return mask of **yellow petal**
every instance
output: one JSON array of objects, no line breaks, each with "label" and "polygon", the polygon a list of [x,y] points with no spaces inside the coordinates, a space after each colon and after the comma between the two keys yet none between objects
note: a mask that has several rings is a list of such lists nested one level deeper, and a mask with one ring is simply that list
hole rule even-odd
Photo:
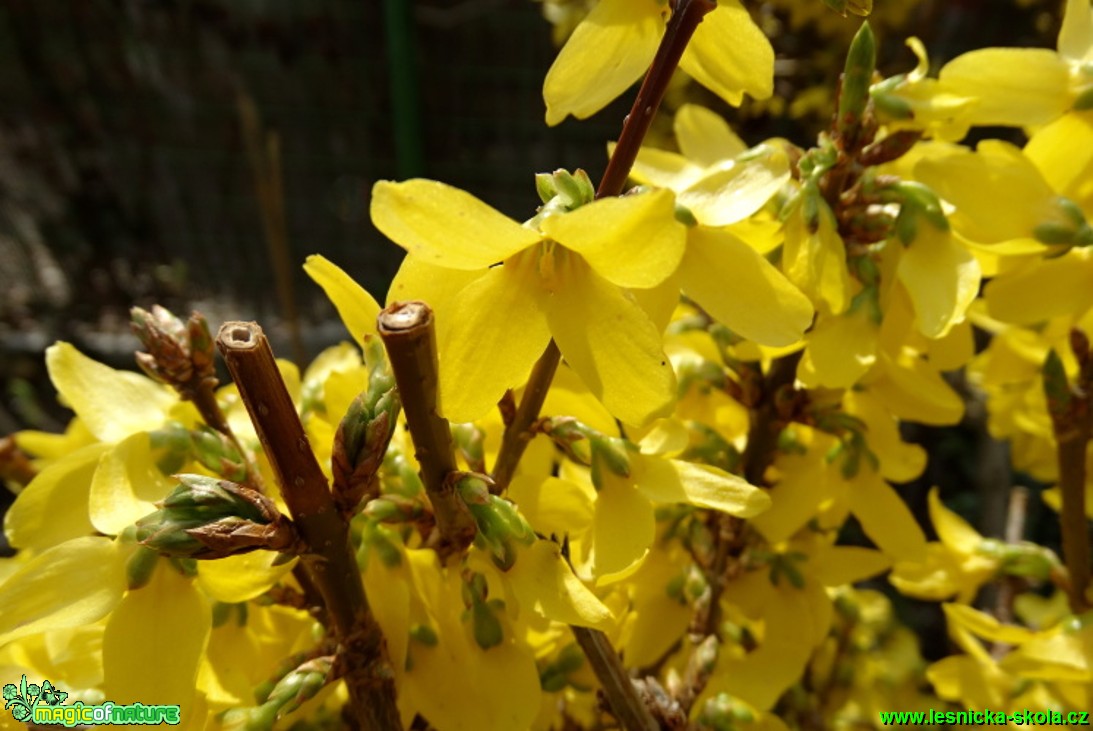
[{"label": "yellow petal", "polygon": [[928,356],[930,364],[940,371],[948,371],[955,370],[967,364],[975,354],[974,335],[970,321],[966,319],[962,322],[957,324],[944,336],[929,343]]},{"label": "yellow petal", "polygon": [[787,454],[778,456],[776,465],[782,476],[769,491],[773,505],[771,509],[755,517],[752,523],[772,544],[788,539],[818,513],[823,502],[829,499],[826,481],[827,468],[822,461],[824,449],[814,444],[805,455]]},{"label": "yellow petal", "polygon": [[808,336],[808,347],[799,371],[799,377],[809,385],[816,385],[832,388],[847,388],[857,383],[876,362],[878,327],[870,318],[864,307],[842,315],[821,317]]},{"label": "yellow petal", "polygon": [[558,55],[546,76],[543,92],[547,108],[545,121],[551,126],[558,124],[569,115],[582,119],[589,117],[620,95],[647,70],[664,29],[664,13],[666,9],[654,0],[601,0],[577,27]]},{"label": "yellow petal", "polygon": [[960,516],[946,507],[940,499],[937,486],[930,489],[928,498],[930,515],[935,529],[942,542],[951,549],[965,555],[973,555],[984,540],[982,536]]},{"label": "yellow petal", "polygon": [[1090,7],[1088,0],[1067,0],[1064,12],[1063,20],[1058,37],[1058,50],[1061,55],[1071,60],[1076,61],[1090,60],[1093,55],[1093,11]]},{"label": "yellow petal", "polygon": [[708,226],[726,226],[742,221],[765,205],[781,188],[789,178],[789,167],[788,158],[783,150],[771,145],[761,145],[727,164],[715,168],[687,187],[678,197],[679,204],[689,209],[699,223]]},{"label": "yellow petal", "polygon": [[682,154],[688,159],[703,167],[708,167],[725,160],[730,160],[746,150],[746,146],[721,116],[706,108],[696,104],[686,103],[679,107],[673,119],[673,129]]},{"label": "yellow petal", "polygon": [[[450,311],[462,289],[484,274],[486,270],[468,271],[433,265],[415,256],[408,254],[403,260],[394,278],[387,294],[386,303],[403,302],[411,300],[419,300],[427,302],[435,311]],[[446,324],[438,321],[437,326],[438,330]]]},{"label": "yellow petal", "polygon": [[[466,422],[480,417],[497,404],[506,389],[518,387],[526,381],[533,365],[550,341],[550,331],[532,293],[539,285],[533,258],[525,255],[511,259],[502,266],[493,268],[462,290],[457,309],[437,311],[440,378],[440,407],[442,414],[454,422]],[[442,318],[448,320],[445,327],[438,326]],[[505,327],[498,327],[499,318],[503,319]]]},{"label": "yellow petal", "polygon": [[809,569],[812,576],[826,587],[836,587],[854,583],[876,575],[888,569],[891,565],[891,560],[879,551],[856,546],[826,546],[815,553],[809,560]]},{"label": "yellow petal", "polygon": [[992,664],[984,664],[967,655],[954,655],[945,658],[931,665],[926,672],[927,679],[932,683],[938,695],[943,699],[960,703],[961,707],[984,708],[1006,708],[1011,684],[1005,674]]},{"label": "yellow petal", "polygon": [[964,405],[962,400],[934,368],[921,358],[908,358],[898,363],[885,361],[884,376],[871,384],[871,389],[891,412],[901,419],[939,426],[957,424],[963,416]]},{"label": "yellow petal", "polygon": [[157,468],[148,433],[137,433],[122,441],[102,455],[91,483],[88,505],[91,521],[97,530],[108,535],[116,535],[141,518],[156,510],[156,502],[166,497],[175,483]]},{"label": "yellow petal", "polygon": [[[660,333],[638,305],[622,290],[599,276],[577,257],[569,256],[561,265],[566,269],[558,275],[565,288],[542,299],[552,333],[565,359],[581,377],[593,395],[600,399],[611,413],[627,424],[640,425],[666,413],[673,401],[675,392],[675,376],[662,349]],[[513,334],[505,327],[503,339],[511,341]],[[490,378],[497,379],[495,368],[489,367]],[[510,317],[507,309],[497,309]]]},{"label": "yellow petal", "polygon": [[647,193],[601,199],[567,214],[549,216],[542,221],[541,228],[544,233],[568,248],[581,254],[596,272],[609,281],[623,287],[648,288],[657,285],[674,272],[682,256],[686,239],[686,228],[674,218],[674,197],[671,191],[661,189]]},{"label": "yellow petal", "polygon": [[[195,588],[191,579],[182,576],[167,562],[161,561],[148,585],[139,590],[130,591],[110,616],[103,639],[104,695],[119,704],[141,703],[161,705],[180,704],[182,726],[197,720],[191,716],[198,667],[211,627],[211,613],[208,603]],[[162,662],[165,657],[172,659],[169,663]]]},{"label": "yellow petal", "polygon": [[697,81],[732,105],[739,105],[745,92],[757,99],[769,98],[773,91],[773,75],[774,53],[766,36],[753,22],[747,10],[736,0],[721,0],[715,10],[707,15],[699,25],[680,62],[680,67]]},{"label": "yellow petal", "polygon": [[914,166],[914,175],[957,209],[948,216],[954,229],[972,241],[983,244],[996,244],[1033,236],[1035,227],[1042,223],[1060,222],[1053,191],[1033,164],[1015,145],[999,140],[987,140],[980,143],[975,152],[961,147],[948,148],[948,154],[932,155],[921,160]]},{"label": "yellow petal", "polygon": [[[639,151],[629,177],[639,184],[670,189],[679,192],[701,177],[704,171],[701,167],[692,163],[683,156],[674,152],[643,146]],[[609,155],[614,153],[615,143],[609,143],[608,148]]]},{"label": "yellow petal", "polygon": [[961,55],[946,64],[939,73],[939,80],[959,96],[974,97],[980,101],[971,114],[973,124],[1021,126],[1044,124],[1061,115],[1069,106],[1069,69],[1064,59],[1054,52],[1044,49],[1012,48],[984,48]]},{"label": "yellow petal", "polygon": [[790,280],[803,290],[818,307],[822,302],[834,314],[842,313],[850,302],[850,280],[846,264],[846,254],[843,242],[836,229],[833,215],[825,203],[819,201],[820,212],[816,231],[811,231],[805,224],[803,206],[791,214],[786,223],[783,259],[783,269]]},{"label": "yellow petal", "polygon": [[369,605],[383,632],[392,666],[398,674],[405,668],[411,627],[410,598],[411,591],[408,558],[400,543],[395,542],[400,558],[398,565],[389,567],[375,552],[369,552],[364,571],[363,581]]},{"label": "yellow petal", "polygon": [[104,442],[116,442],[135,432],[153,430],[163,425],[166,413],[178,400],[170,390],[139,374],[115,370],[85,356],[68,343],[58,342],[46,350],[46,363],[51,379],[61,396],[88,428],[95,437]]},{"label": "yellow petal", "polygon": [[541,239],[539,232],[522,226],[466,192],[439,182],[423,179],[415,179],[400,183],[381,181],[374,185],[371,204],[372,222],[383,234],[415,256],[434,266],[468,270],[482,269],[491,266],[536,243]]},{"label": "yellow petal", "polygon": [[605,474],[604,484],[597,494],[593,524],[592,573],[598,577],[619,573],[633,566],[645,556],[653,542],[655,527],[654,512],[651,503],[632,484],[604,470]]},{"label": "yellow petal", "polygon": [[898,560],[920,560],[925,557],[926,545],[925,536],[908,507],[895,490],[876,474],[867,468],[863,468],[852,482],[848,494],[850,508],[861,524],[867,536],[886,554]]},{"label": "yellow petal", "polygon": [[594,493],[576,482],[556,477],[541,478],[531,475],[518,475],[509,486],[507,496],[519,506],[520,512],[534,529],[543,535],[580,535],[592,524]]},{"label": "yellow petal", "polygon": [[58,544],[36,556],[13,573],[0,586],[0,646],[14,639],[61,628],[83,626],[97,621],[112,611],[121,599],[126,589],[125,562],[128,554],[107,537],[86,536]]},{"label": "yellow petal", "polygon": [[1000,623],[995,617],[965,605],[947,603],[942,605],[946,618],[950,625],[956,625],[965,629],[984,639],[994,642],[1004,642],[1008,644],[1022,644],[1031,640],[1036,637],[1035,633],[1027,628],[1015,625],[1008,625]]},{"label": "yellow petal", "polygon": [[1093,111],[1068,113],[1034,133],[1023,151],[1042,174],[1048,184],[1055,192],[1072,200],[1085,212],[1087,219],[1093,218]]},{"label": "yellow petal", "polygon": [[658,550],[650,553],[646,560],[628,582],[632,593],[632,611],[627,616],[627,625],[620,645],[625,647],[626,663],[633,667],[644,667],[653,663],[667,652],[678,638],[686,631],[692,618],[692,610],[686,602],[669,594],[668,584],[680,575],[680,566],[670,558],[666,552]]},{"label": "yellow petal", "polygon": [[304,270],[314,282],[321,287],[334,306],[349,333],[364,351],[367,338],[376,336],[376,321],[380,308],[378,304],[370,294],[339,267],[322,256],[316,254],[308,257],[304,265]]},{"label": "yellow petal", "polygon": [[935,542],[927,543],[926,554],[922,560],[897,562],[889,578],[890,583],[902,594],[927,601],[944,601],[965,588],[973,588],[973,593],[978,590],[978,584],[968,587],[957,557],[942,544]]},{"label": "yellow petal", "polygon": [[514,567],[506,574],[521,606],[528,608],[545,618],[571,625],[604,629],[609,628],[613,623],[612,613],[575,575],[561,555],[559,545],[550,540],[539,540],[525,550],[520,551]]},{"label": "yellow petal", "polygon": [[913,302],[919,331],[928,338],[944,337],[954,324],[963,321],[967,308],[978,294],[981,275],[979,264],[974,256],[954,241],[949,231],[942,231],[926,220],[920,218],[916,237],[910,245],[901,252],[897,276],[906,288]]},{"label": "yellow petal", "polygon": [[991,316],[1006,322],[1029,325],[1060,315],[1084,310],[1093,305],[1093,260],[1087,251],[1076,249],[1059,258],[1034,261],[1020,269],[1004,274],[989,282],[985,290],[985,296]]},{"label": "yellow petal", "polygon": [[664,503],[684,503],[720,511],[741,517],[752,517],[770,508],[771,500],[767,493],[752,485],[742,478],[711,466],[642,455],[631,457],[632,462],[636,461],[635,474],[638,480],[638,488],[648,499]]},{"label": "yellow petal", "polygon": [[699,227],[690,231],[687,250],[680,268],[682,288],[716,319],[743,337],[763,345],[782,346],[798,341],[812,322],[813,308],[809,299],[760,254],[730,232]]},{"label": "yellow petal", "polygon": [[88,513],[87,504],[92,478],[101,456],[110,445],[98,443],[83,447],[52,463],[38,474],[19,494],[4,517],[5,533],[10,544],[16,548],[40,551],[68,540],[94,532]]},{"label": "yellow petal", "polygon": [[917,478],[925,468],[927,459],[926,451],[920,446],[902,441],[899,431],[897,419],[885,409],[875,396],[866,391],[856,391],[846,393],[845,402],[848,411],[862,419],[866,426],[865,435],[869,447],[879,459],[882,477],[897,483],[908,482]]},{"label": "yellow petal", "polygon": [[[1093,679],[1093,668],[1089,659],[1093,651],[1093,629],[1087,626],[1075,631],[1069,632],[1065,631],[1034,635],[1015,651],[1008,654],[999,664],[1002,669],[1028,679],[1042,681],[1066,681],[1087,684]],[[1008,631],[1025,629],[1020,627],[1006,626]]]},{"label": "yellow petal", "polygon": [[266,592],[287,573],[294,567],[295,560],[284,562],[279,565],[273,565],[280,555],[271,551],[258,551],[250,553],[213,560],[199,561],[198,566],[197,586],[210,598],[216,601],[231,603],[248,601]]}]

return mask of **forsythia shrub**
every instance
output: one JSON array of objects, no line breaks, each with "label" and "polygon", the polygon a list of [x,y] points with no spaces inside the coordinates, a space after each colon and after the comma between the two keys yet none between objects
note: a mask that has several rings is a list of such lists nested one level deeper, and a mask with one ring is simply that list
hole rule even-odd
[{"label": "forsythia shrub", "polygon": [[[985,48],[952,59],[932,78],[923,44],[907,39],[920,64],[891,79],[876,75],[873,32],[863,24],[850,45],[830,129],[808,150],[774,138],[749,147],[712,111],[686,104],[674,115],[675,152],[641,144],[676,66],[731,104],[772,95],[772,48],[739,0],[603,0],[552,4],[567,40],[545,81],[546,122],[591,115],[647,74],[598,187],[582,170],[535,175],[541,207],[523,224],[443,182],[378,182],[370,202],[373,223],[407,253],[383,308],[334,263],[313,255],[304,267],[335,305],[354,341],[327,349],[305,371],[273,358],[257,325],[227,322],[215,338],[202,318],[133,310],[143,375],[113,370],[58,342],[45,355],[59,397],[76,414],[63,435],[21,431],[3,444],[5,473],[19,490],[4,527],[17,555],[0,561],[0,665],[7,724],[38,719],[37,708],[86,703],[177,705],[184,728],[332,727],[470,729],[840,729],[881,727],[883,711],[965,710],[1082,712],[1093,707],[1089,516],[1093,299],[1093,12],[1089,0],[1067,0],[1057,49]],[[939,540],[929,542],[896,488],[924,472],[926,451],[902,439],[900,424],[955,425],[965,405],[943,374],[961,369],[986,398],[991,436],[1010,442],[1013,467],[1054,486],[1044,498],[1058,514],[1064,551],[982,536],[931,492],[928,515]],[[855,584],[882,575],[901,594],[942,604],[954,652],[929,665],[883,593]],[[972,607],[982,587],[997,582],[1013,592],[1001,618]],[[958,144],[974,126],[1021,128],[1027,144],[984,138],[973,147]],[[218,387],[212,358],[219,347],[236,383]],[[852,517],[875,547],[839,542]],[[872,2],[826,2],[837,10],[868,15]],[[990,334],[977,350],[972,329]]]}]

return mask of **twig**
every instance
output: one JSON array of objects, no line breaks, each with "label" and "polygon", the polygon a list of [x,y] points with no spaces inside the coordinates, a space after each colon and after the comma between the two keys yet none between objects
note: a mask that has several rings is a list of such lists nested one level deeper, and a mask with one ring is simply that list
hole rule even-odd
[{"label": "twig", "polygon": [[1081,330],[1074,328],[1070,334],[1070,343],[1079,364],[1079,374],[1075,383],[1069,383],[1061,360],[1054,350],[1050,351],[1043,367],[1044,390],[1057,444],[1056,450],[1062,505],[1060,517],[1064,558],[1070,578],[1070,608],[1076,614],[1089,609],[1086,593],[1091,573],[1090,544],[1085,496],[1086,454],[1091,434],[1091,390],[1093,386],[1093,364],[1088,339]]},{"label": "twig", "polygon": [[[1016,544],[1022,541],[1024,534],[1029,496],[1028,488],[1018,485],[1010,489],[1004,536],[1005,543]],[[1008,623],[1012,621],[1014,600],[1018,581],[1015,577],[1007,576],[998,586],[995,597],[994,616],[1000,623]],[[1011,647],[1008,643],[996,642],[992,648],[992,655],[997,659],[1001,659]]]},{"label": "twig", "polygon": [[659,726],[652,716],[649,710],[641,700],[634,685],[622,664],[618,655],[603,632],[587,628],[574,626],[571,628],[577,641],[588,660],[595,674],[600,681],[612,712],[626,731],[659,731]]},{"label": "twig", "polygon": [[560,352],[552,339],[546,350],[535,364],[520,402],[510,423],[507,424],[502,437],[502,443],[492,474],[494,483],[490,491],[499,494],[506,489],[513,476],[517,465],[533,435],[531,427],[537,419],[560,361]]},{"label": "twig", "polygon": [[457,470],[449,422],[439,415],[437,400],[438,384],[435,328],[432,310],[423,302],[393,303],[378,315],[378,330],[386,348],[421,471],[421,477],[433,507],[441,540],[440,552],[442,556],[462,553],[473,540],[477,529],[472,515],[446,477]]},{"label": "twig", "polygon": [[[596,192],[597,199],[621,194],[644,138],[659,107],[684,50],[705,15],[716,8],[714,0],[678,0],[664,36],[631,109],[625,120],[620,135]],[[528,430],[537,417],[561,358],[561,353],[552,339],[535,365],[512,423],[506,427],[493,474],[496,492],[504,491],[532,436]]]},{"label": "twig", "polygon": [[358,567],[350,547],[348,527],[338,513],[324,475],[312,451],[265,336],[257,323],[229,322],[222,325],[217,338],[218,347],[237,386],[281,488],[283,498],[308,549],[301,557],[324,602],[341,650],[339,658],[354,713],[364,729],[401,730],[392,673],[382,632],[369,610]]},{"label": "twig", "polygon": [[654,59],[631,108],[597,191],[596,198],[620,195],[639,150],[687,45],[706,14],[718,7],[714,0],[678,0]]}]

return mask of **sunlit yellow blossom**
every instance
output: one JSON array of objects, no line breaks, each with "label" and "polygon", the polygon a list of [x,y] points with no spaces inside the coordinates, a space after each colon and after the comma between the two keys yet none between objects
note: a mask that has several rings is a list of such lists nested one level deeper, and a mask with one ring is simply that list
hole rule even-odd
[{"label": "sunlit yellow blossom", "polygon": [[[637,80],[650,65],[670,13],[667,3],[661,0],[601,0],[576,29],[559,54],[547,75],[544,85],[547,124],[556,125],[570,115],[583,119],[600,110]],[[756,98],[768,98],[773,92],[773,52],[769,42],[738,0],[719,0],[717,8],[704,17],[683,55],[679,66],[699,82],[731,104],[739,105],[745,92]]]},{"label": "sunlit yellow blossom", "polygon": [[965,53],[946,64],[939,73],[939,81],[957,95],[974,98],[978,101],[971,114],[972,124],[1022,126],[1043,124],[1052,121],[1077,104],[1088,105],[1093,91],[1093,75],[1088,64],[1093,58],[1093,12],[1089,0],[1067,0],[1063,22],[1058,39],[1058,53],[1045,49],[1017,48],[986,48]]},{"label": "sunlit yellow blossom", "polygon": [[[464,192],[436,182],[417,179],[403,183],[377,183],[372,200],[372,218],[379,229],[410,253],[391,288],[390,298],[427,300],[437,313],[441,408],[447,417],[460,423],[479,417],[496,404],[506,389],[522,385],[552,336],[569,364],[615,416],[628,423],[641,424],[670,407],[675,379],[662,350],[659,331],[626,288],[652,288],[664,281],[677,267],[684,248],[685,228],[674,220],[673,195],[665,190],[596,201],[569,213],[549,215],[540,221],[541,231],[516,223]],[[505,319],[506,328],[497,328],[498,317]]]},{"label": "sunlit yellow blossom", "polygon": [[[788,156],[776,145],[762,145],[747,151],[722,118],[696,105],[684,105],[675,118],[675,133],[683,155],[649,148],[640,151],[631,176],[640,182],[675,190],[677,204],[688,209],[698,225],[688,228],[687,247],[679,267],[679,281],[683,291],[706,311],[741,336],[762,345],[781,346],[798,341],[812,320],[813,308],[806,298],[741,235],[743,229],[730,228],[761,209],[789,179]],[[729,281],[736,283],[732,288],[724,285]]]}]

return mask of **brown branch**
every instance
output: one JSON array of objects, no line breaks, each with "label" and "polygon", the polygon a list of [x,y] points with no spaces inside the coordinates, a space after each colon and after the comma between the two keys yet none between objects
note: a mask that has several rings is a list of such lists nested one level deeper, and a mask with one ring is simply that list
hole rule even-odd
[{"label": "brown branch", "polygon": [[217,339],[218,347],[237,386],[281,488],[282,496],[308,549],[300,558],[323,598],[334,634],[340,645],[340,660],[352,707],[362,728],[401,730],[392,673],[382,632],[369,610],[359,570],[349,542],[348,527],[338,513],[323,472],[315,458],[263,331],[256,323],[228,322],[221,327]]},{"label": "brown branch", "polygon": [[620,195],[628,176],[653,119],[660,105],[685,49],[704,16],[718,6],[714,0],[678,0],[654,59],[631,108],[597,191],[596,198]]},{"label": "brown branch", "polygon": [[623,666],[619,657],[604,633],[598,630],[574,626],[572,630],[576,639],[602,686],[612,712],[626,731],[659,731],[659,726],[639,696],[636,687]]},{"label": "brown branch", "polygon": [[387,350],[389,363],[394,374],[408,427],[413,440],[423,482],[433,507],[441,539],[440,556],[462,553],[473,541],[477,528],[472,515],[455,490],[454,484],[445,478],[457,470],[449,422],[439,414],[437,394],[438,390],[437,355],[434,318],[431,310],[425,303],[413,301],[404,303],[394,303],[379,313],[378,330]]},{"label": "brown branch", "polygon": [[560,361],[560,351],[552,339],[546,350],[534,366],[523,395],[511,422],[507,424],[503,434],[501,445],[492,475],[494,483],[490,491],[499,495],[506,489],[527,446],[533,436],[532,424],[537,420],[551,383]]}]

